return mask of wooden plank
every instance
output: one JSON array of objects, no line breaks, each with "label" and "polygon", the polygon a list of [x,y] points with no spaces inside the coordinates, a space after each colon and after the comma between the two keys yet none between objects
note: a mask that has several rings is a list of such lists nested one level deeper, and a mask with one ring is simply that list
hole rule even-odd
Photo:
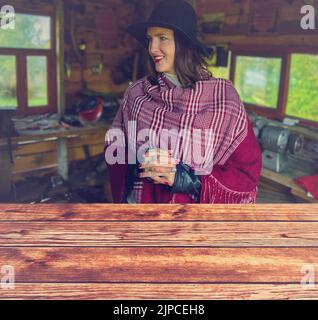
[{"label": "wooden plank", "polygon": [[[20,142],[28,142],[26,141],[39,142],[44,140],[42,139],[57,137],[64,137],[62,138],[70,137],[74,137],[75,135],[79,135],[96,132],[96,130],[103,129],[105,132],[110,128],[111,124],[109,119],[110,122],[101,122],[97,123],[94,127],[88,127],[72,128],[68,130],[62,128],[58,130],[47,130],[39,131],[41,130],[36,130],[30,134],[24,134],[16,137],[12,137],[12,144],[16,144]],[[0,145],[6,145],[7,143],[5,139],[0,139]]]},{"label": "wooden plank", "polygon": [[[52,152],[37,153],[29,155],[17,156],[13,168],[13,174],[19,174],[43,169],[48,168],[57,167],[57,154],[56,150]],[[82,147],[78,147],[74,148],[68,149],[68,155],[69,161],[74,161],[81,160],[85,159],[85,155],[84,151]],[[104,144],[99,144],[95,145],[89,145],[90,156],[95,156],[103,153],[104,148]]]},{"label": "wooden plank", "polygon": [[[290,203],[296,203],[296,202],[293,196],[288,192],[289,193],[275,191],[269,190],[266,188],[260,188],[257,195],[257,202],[258,204],[263,203],[285,203],[283,204]],[[307,203],[307,202],[308,201],[304,202]]]},{"label": "wooden plank", "polygon": [[16,157],[15,162],[13,166],[13,171],[14,175],[15,173],[19,174],[24,172],[28,172],[36,170],[40,170],[46,168],[56,167],[57,165],[56,155],[56,151],[52,152],[49,152],[34,154],[33,155],[21,156]]},{"label": "wooden plank", "polygon": [[291,194],[295,195],[308,202],[314,203],[318,203],[318,200],[316,199],[311,198],[307,196],[307,192],[295,182],[294,182],[293,178],[289,176],[286,174],[282,174],[274,172],[274,171],[263,168],[261,173],[262,179],[266,179],[271,182],[275,182],[290,189]]},{"label": "wooden plank", "polygon": [[15,269],[15,282],[51,282],[115,282],[196,283],[288,283],[299,284],[304,277],[303,268],[318,270],[318,248],[158,248],[154,247],[124,248],[117,247],[93,248],[79,247],[74,250],[74,248],[25,248],[13,247],[11,248],[0,248],[0,265],[11,265]]},{"label": "wooden plank", "polygon": [[56,150],[56,140],[52,141],[47,141],[34,143],[22,144],[17,145],[15,151],[15,157],[19,157],[24,156],[41,153],[48,152],[52,152]]},{"label": "wooden plank", "polygon": [[217,247],[282,247],[318,247],[318,223],[308,222],[218,222],[127,222],[86,222],[70,221],[66,223],[56,222],[13,222],[0,222],[0,247],[20,246],[24,247],[39,246],[68,246],[77,247],[81,246],[92,247],[117,246],[151,246],[162,247],[166,246]]},{"label": "wooden plank", "polygon": [[[16,145],[15,150],[15,156],[23,156],[41,153],[47,152],[51,152],[55,151],[57,147],[56,145],[57,141],[55,140],[53,141],[46,141],[40,142],[21,144]],[[70,148],[79,147],[85,145],[104,145],[105,136],[106,130],[104,128],[96,130],[98,131],[86,134],[67,139],[67,145],[70,150]]]},{"label": "wooden plank", "polygon": [[72,139],[68,140],[68,147],[71,148],[80,146],[85,145],[104,145],[105,143],[105,137],[106,131],[103,127],[102,129],[99,129],[94,132],[87,134],[81,135],[75,139]]},{"label": "wooden plank", "polygon": [[205,204],[137,204],[130,205],[124,204],[91,204],[87,205],[79,204],[39,204],[35,205],[15,204],[0,204],[0,221],[68,221],[72,220],[77,221],[162,221],[170,220],[177,221],[189,221],[193,220],[200,221],[304,221],[318,221],[318,204],[259,204],[253,205],[247,204],[243,205]]},{"label": "wooden plank", "polygon": [[[69,157],[69,161],[81,160],[86,158],[85,155],[85,153],[83,147],[75,147],[77,148],[72,148],[68,150]],[[97,144],[95,145],[89,145],[89,148],[88,146],[90,156],[94,156],[102,154],[104,150],[104,144]]]},{"label": "wooden plank", "polygon": [[317,35],[311,34],[307,36],[299,35],[280,35],[273,37],[264,37],[248,35],[234,35],[232,36],[222,35],[202,34],[202,41],[207,44],[222,43],[231,43],[231,45],[236,45],[243,46],[250,45],[255,47],[256,45],[267,46],[276,46],[280,48],[285,45],[290,46],[308,46],[310,47],[317,46],[318,40]]},{"label": "wooden plank", "polygon": [[72,299],[78,300],[83,299],[91,300],[95,299],[128,300],[166,299],[195,300],[216,300],[221,299],[240,300],[251,299],[255,300],[284,299],[318,299],[318,287],[302,286],[299,284],[201,284],[152,284],[133,283],[131,284],[119,283],[115,284],[111,283],[39,283],[17,283],[14,290],[1,290],[0,299],[48,299],[52,300],[57,299],[67,300]]},{"label": "wooden plank", "polygon": [[306,200],[307,202],[316,203],[318,202],[318,200],[315,199],[308,196],[306,191],[302,190],[296,190],[292,189],[291,192],[291,194],[298,198]]},{"label": "wooden plank", "polygon": [[263,168],[261,173],[262,177],[263,177],[270,180],[287,187],[290,188],[297,190],[304,190],[294,182],[293,178],[285,174],[279,173],[277,173],[271,170],[264,168]]}]

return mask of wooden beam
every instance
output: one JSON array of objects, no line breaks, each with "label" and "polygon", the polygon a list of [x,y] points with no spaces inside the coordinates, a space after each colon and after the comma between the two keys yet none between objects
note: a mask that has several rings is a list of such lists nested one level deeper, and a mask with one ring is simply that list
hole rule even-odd
[{"label": "wooden beam", "polygon": [[182,247],[238,247],[242,248],[253,247],[318,247],[318,222],[254,222],[244,223],[240,221],[223,223],[210,221],[206,222],[178,221],[168,223],[155,221],[133,222],[129,221],[89,222],[68,221],[67,225],[59,222],[35,222],[31,224],[27,222],[0,222],[0,247],[32,247],[36,246],[51,247],[65,246],[80,247],[102,247],[127,246],[142,247],[146,246],[157,247],[175,246]]},{"label": "wooden beam", "polygon": [[87,205],[75,204],[44,204],[38,205],[12,204],[0,204],[0,221],[27,221],[31,222],[42,221],[132,221],[216,221],[224,222],[237,221],[278,221],[282,222],[287,221],[305,221],[318,222],[318,204],[257,204],[253,205],[221,204],[142,204],[135,205],[119,204],[104,205],[106,204],[91,204]]},{"label": "wooden beam", "polygon": [[318,287],[303,287],[299,284],[220,284],[206,283],[183,284],[131,283],[132,284],[121,283],[39,283],[35,285],[34,283],[17,283],[14,290],[1,290],[1,299],[21,299],[80,300],[93,300],[97,299],[116,300],[168,300],[178,299],[183,300],[244,300],[249,299],[253,300],[304,299],[309,299],[318,298]]},{"label": "wooden beam", "polygon": [[47,282],[106,282],[117,283],[121,282],[158,283],[249,283],[287,283],[300,284],[302,278],[301,267],[311,265],[314,269],[318,269],[318,248],[223,248],[189,248],[173,247],[169,248],[145,247],[132,247],[126,248],[116,247],[89,248],[85,247],[63,247],[55,248],[40,247],[24,248],[18,247],[0,248],[0,265],[10,265],[15,267],[16,282],[28,282],[32,283]]}]

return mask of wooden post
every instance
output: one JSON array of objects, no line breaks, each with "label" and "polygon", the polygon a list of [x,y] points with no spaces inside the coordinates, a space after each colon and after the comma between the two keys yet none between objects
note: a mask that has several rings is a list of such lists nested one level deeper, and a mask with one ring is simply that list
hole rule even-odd
[{"label": "wooden post", "polygon": [[7,146],[6,145],[2,145],[1,147],[0,145],[0,166],[1,170],[0,187],[0,201],[3,201],[8,202],[9,197],[11,188],[12,167],[10,156],[10,152]]},{"label": "wooden post", "polygon": [[59,114],[64,114],[65,108],[64,84],[64,19],[63,0],[57,0],[57,4],[56,25],[56,35],[57,39],[56,44],[57,69],[57,91],[58,99],[57,97],[58,111]]},{"label": "wooden post", "polygon": [[67,138],[59,138],[57,142],[57,153],[58,171],[59,175],[61,175],[62,176],[64,180],[68,180],[68,161],[67,142]]},{"label": "wooden post", "polygon": [[[57,91],[58,99],[57,97],[58,108],[58,112],[61,116],[64,114],[65,110],[64,81],[64,12],[63,8],[64,2],[63,0],[57,0],[56,28],[56,34],[57,38],[56,45],[57,67]],[[68,162],[67,139],[65,138],[60,138],[57,142],[57,152],[58,172],[66,181],[68,178]]]}]

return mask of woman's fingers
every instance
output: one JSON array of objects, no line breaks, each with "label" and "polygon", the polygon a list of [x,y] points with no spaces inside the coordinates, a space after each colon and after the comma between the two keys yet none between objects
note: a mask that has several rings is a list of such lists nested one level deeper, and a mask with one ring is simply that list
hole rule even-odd
[{"label": "woman's fingers", "polygon": [[170,156],[162,155],[164,156],[148,156],[144,157],[144,162],[145,164],[150,163],[161,165],[171,164],[172,163],[176,163],[175,159]]},{"label": "woman's fingers", "polygon": [[175,178],[176,166],[176,160],[171,156],[172,152],[167,150],[159,149],[149,149],[145,154],[144,158],[145,162],[140,164],[139,168],[145,170],[139,174],[139,178],[148,178],[152,179],[153,183],[158,184],[163,184],[172,186]]},{"label": "woman's fingers", "polygon": [[157,157],[153,156],[149,157],[148,156],[144,157],[144,164],[153,164],[160,165],[175,164],[177,163],[175,159],[169,155],[164,155],[162,156]]},{"label": "woman's fingers", "polygon": [[148,149],[145,154],[145,156],[149,156],[164,155],[171,155],[172,151],[170,150],[166,150],[158,148],[156,150],[156,148],[154,149]]},{"label": "woman's fingers", "polygon": [[146,171],[163,172],[172,172],[174,171],[173,169],[177,166],[174,164],[170,164],[162,165],[152,164],[148,163],[150,164],[144,164],[140,165],[139,169],[144,169]]},{"label": "woman's fingers", "polygon": [[[141,172],[139,175],[140,178],[150,178],[157,177],[161,176],[159,177],[164,177],[168,174],[169,174],[168,172],[148,171],[144,171],[146,172]],[[171,171],[170,172],[171,174]]]},{"label": "woman's fingers", "polygon": [[150,178],[152,179],[154,183],[159,183],[172,186],[173,183],[175,178],[175,173],[162,173],[147,171],[149,172],[144,172],[139,174],[139,177],[142,178]]},{"label": "woman's fingers", "polygon": [[174,163],[176,162],[174,158],[172,156],[172,152],[167,150],[159,149],[150,149],[144,154],[145,163],[150,163],[163,164]]},{"label": "woman's fingers", "polygon": [[157,176],[152,178],[154,184],[162,184],[167,185],[169,184],[167,179]]}]

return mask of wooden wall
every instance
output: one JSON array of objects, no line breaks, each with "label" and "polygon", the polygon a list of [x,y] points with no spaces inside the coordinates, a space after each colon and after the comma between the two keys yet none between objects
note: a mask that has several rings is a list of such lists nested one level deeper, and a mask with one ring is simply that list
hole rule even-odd
[{"label": "wooden wall", "polygon": [[[113,83],[110,76],[112,67],[117,65],[126,58],[132,56],[138,47],[138,43],[125,32],[125,28],[131,23],[145,20],[158,0],[63,0],[64,16],[64,48],[65,74],[64,85],[67,108],[71,106],[78,91],[84,87],[95,91],[109,93],[123,93],[127,87],[128,83],[117,85]],[[218,32],[202,34],[202,41],[208,44],[253,45],[280,45],[318,46],[318,25],[315,30],[302,30],[300,26],[300,7],[305,4],[303,0],[197,0],[188,0],[196,9],[201,27],[202,22],[212,20],[217,15],[222,21]],[[37,10],[41,12],[54,12],[56,0],[14,0],[9,3],[22,10]],[[316,0],[306,1],[313,4],[316,8],[316,15],[318,15],[318,4]],[[104,66],[99,73],[92,70],[100,65]],[[85,45],[85,50],[80,50],[80,45]]]},{"label": "wooden wall", "polygon": [[308,4],[312,4],[316,10],[316,30],[303,30],[299,24],[303,15],[300,12],[301,7],[306,3],[302,0],[269,0],[265,1],[261,0],[193,0],[192,2],[195,6],[200,22],[207,20],[211,20],[211,14],[220,16],[219,20],[222,21],[219,32],[211,33],[205,33],[202,38],[205,43],[226,43],[238,45],[280,45],[313,46],[318,47],[318,2],[315,0],[305,2]]},{"label": "wooden wall", "polygon": [[[65,65],[71,71],[65,73],[65,93],[67,107],[72,103],[74,95],[83,87],[94,91],[106,93],[123,93],[129,83],[119,85],[115,85],[112,81],[110,76],[112,67],[117,65],[126,58],[132,55],[136,48],[136,42],[125,33],[125,28],[138,17],[135,4],[122,0],[103,0],[93,1],[69,0],[64,2],[65,36]],[[104,66],[100,72],[95,72],[91,69],[100,65]],[[80,50],[79,46],[85,44],[85,50]],[[75,42],[76,48],[73,47]]]},{"label": "wooden wall", "polygon": [[[75,101],[76,95],[83,88],[105,93],[123,93],[128,86],[128,82],[118,85],[113,83],[110,76],[112,68],[128,57],[132,56],[138,48],[138,43],[125,32],[125,28],[131,23],[145,20],[158,0],[63,0],[64,18],[64,51],[65,71],[64,85],[66,106],[70,108]],[[304,4],[304,0],[188,0],[195,6],[201,27],[203,21],[208,21],[217,15],[222,21],[219,30],[212,33],[204,33],[201,37],[206,44],[220,44],[258,46],[285,46],[318,47],[318,22],[315,30],[301,30],[300,25],[300,7]],[[22,172],[29,172],[41,167],[56,168],[56,142],[46,142],[20,147],[15,152],[17,157],[14,169],[17,178]],[[96,143],[91,149],[91,155],[98,154],[102,150],[104,131],[100,130],[77,141],[69,141],[69,148],[71,149],[70,160],[78,160],[84,158],[82,146],[88,144],[93,138]],[[55,0],[14,0],[10,2],[22,10],[33,10],[50,13],[55,11]],[[100,63],[103,67],[100,73],[93,71]],[[318,11],[318,0],[311,0],[316,8],[316,15]],[[80,45],[85,45],[85,50],[80,50]]]}]

